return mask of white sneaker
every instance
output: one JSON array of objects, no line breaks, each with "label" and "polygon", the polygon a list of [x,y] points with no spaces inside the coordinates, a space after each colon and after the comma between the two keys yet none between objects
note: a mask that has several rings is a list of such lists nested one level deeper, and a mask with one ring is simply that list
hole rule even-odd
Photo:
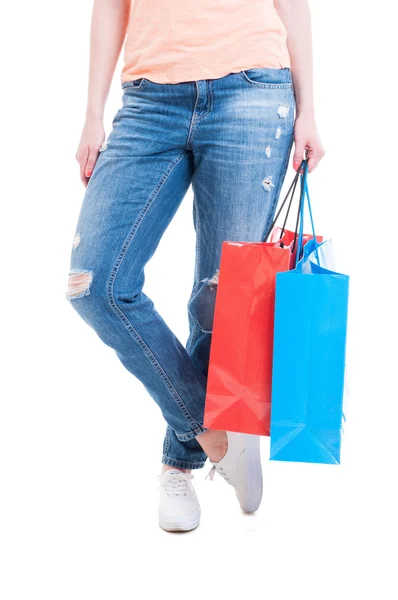
[{"label": "white sneaker", "polygon": [[176,469],[169,469],[158,476],[160,483],[160,489],[159,526],[167,531],[187,531],[195,528],[199,525],[201,512],[199,501],[191,481],[194,477],[192,473],[185,473]]},{"label": "white sneaker", "polygon": [[231,485],[235,488],[235,492],[242,510],[246,512],[254,512],[258,509],[262,498],[263,484],[260,451],[260,436],[231,432],[227,431],[228,443],[228,448],[226,453],[220,461],[216,462],[210,461],[213,466],[207,476],[212,480],[216,471]]}]

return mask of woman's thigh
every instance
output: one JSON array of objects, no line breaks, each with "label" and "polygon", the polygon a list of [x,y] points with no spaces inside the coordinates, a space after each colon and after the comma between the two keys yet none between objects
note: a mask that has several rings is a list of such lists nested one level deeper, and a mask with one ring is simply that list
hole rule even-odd
[{"label": "woman's thigh", "polygon": [[[102,293],[105,281],[116,280],[119,292],[133,295],[143,284],[143,268],[154,252],[164,232],[179,206],[191,182],[192,174],[192,157],[185,147],[186,137],[182,133],[189,124],[188,114],[176,104],[172,115],[165,109],[161,94],[147,88],[141,92],[126,87],[123,97],[123,105],[114,118],[111,131],[99,155],[84,196],[77,222],[71,252],[70,279],[86,272],[90,273],[90,288],[77,290],[81,295],[90,294],[94,285],[100,285]],[[170,136],[170,128],[175,132]],[[69,292],[73,293],[73,285]]]},{"label": "woman's thigh", "polygon": [[230,75],[211,83],[212,110],[199,122],[193,144],[194,159],[196,167],[193,177],[194,205],[198,243],[197,263],[196,278],[212,277],[219,264],[221,253],[222,241],[263,241],[267,229],[272,220],[289,161],[293,140],[295,102],[289,69],[265,69],[261,68]]}]

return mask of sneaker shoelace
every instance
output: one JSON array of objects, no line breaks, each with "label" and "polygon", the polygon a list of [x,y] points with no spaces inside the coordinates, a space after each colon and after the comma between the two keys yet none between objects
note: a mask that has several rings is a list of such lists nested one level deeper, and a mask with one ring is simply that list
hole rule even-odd
[{"label": "sneaker shoelace", "polygon": [[214,464],[208,473],[205,479],[209,478],[210,476],[210,480],[213,481],[215,472],[217,471],[228,483],[230,483],[229,478],[226,474],[222,467],[219,467],[218,470]]},{"label": "sneaker shoelace", "polygon": [[[183,473],[179,474],[173,474],[165,479],[160,485],[157,489],[164,488],[167,495],[181,496],[186,496],[188,489],[188,480],[192,480],[194,476],[190,473]],[[158,475],[158,479],[160,479],[164,476],[164,472],[163,474]]]}]

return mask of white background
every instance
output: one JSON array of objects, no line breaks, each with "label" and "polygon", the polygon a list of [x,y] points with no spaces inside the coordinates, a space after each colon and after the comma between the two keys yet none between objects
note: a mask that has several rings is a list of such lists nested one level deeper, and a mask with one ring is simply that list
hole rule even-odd
[{"label": "white background", "polygon": [[[348,355],[350,393],[341,466],[269,462],[268,440],[263,437],[264,495],[260,510],[253,516],[241,514],[232,490],[220,477],[204,480],[211,465],[195,472],[195,483],[203,508],[200,528],[188,534],[167,534],[157,525],[157,480],[165,426],[159,410],[141,384],[121,366],[116,356],[75,313],[64,298],[73,232],[84,193],[75,157],[85,111],[91,0],[4,3],[1,9],[1,204],[2,284],[1,337],[3,346],[0,439],[0,593],[3,600],[101,600],[156,597],[166,598],[266,597],[272,600],[319,600],[365,598],[397,599],[397,412],[396,226],[397,120],[395,3],[358,0],[312,1],[317,123],[327,154],[309,181],[318,231],[334,240],[339,271],[351,274]],[[168,324],[184,343],[188,334],[186,308],[193,277],[194,243],[192,196],[189,191],[146,271],[145,289]],[[120,61],[108,100],[106,119],[107,132],[121,100]],[[285,184],[292,179],[291,166]]]}]

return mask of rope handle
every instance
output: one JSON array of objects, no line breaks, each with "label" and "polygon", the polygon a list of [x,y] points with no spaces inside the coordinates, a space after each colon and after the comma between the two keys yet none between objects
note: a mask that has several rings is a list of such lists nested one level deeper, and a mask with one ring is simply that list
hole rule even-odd
[{"label": "rope handle", "polygon": [[295,236],[292,248],[292,252],[294,252],[297,230],[299,221],[300,221],[300,225],[297,251],[295,263],[296,268],[303,248],[302,240],[303,242],[304,214],[305,199],[306,197],[310,218],[315,250],[316,258],[319,266],[320,264],[318,249],[319,245],[317,241],[311,205],[308,187],[307,175],[308,165],[306,160],[306,164],[304,167],[303,173],[301,176],[301,189],[299,210],[298,217],[296,224]]},{"label": "rope handle", "polygon": [[[290,200],[285,218],[279,239],[283,236],[287,221],[290,211],[296,188],[300,175],[301,168],[305,165],[307,159],[303,159],[302,163],[297,171],[289,188],[285,197],[280,206],[278,211],[265,236],[263,241],[266,242],[273,229],[284,206],[289,198],[290,193],[291,195]],[[298,224],[298,217],[296,222]],[[300,205],[299,210],[300,212]]]}]

